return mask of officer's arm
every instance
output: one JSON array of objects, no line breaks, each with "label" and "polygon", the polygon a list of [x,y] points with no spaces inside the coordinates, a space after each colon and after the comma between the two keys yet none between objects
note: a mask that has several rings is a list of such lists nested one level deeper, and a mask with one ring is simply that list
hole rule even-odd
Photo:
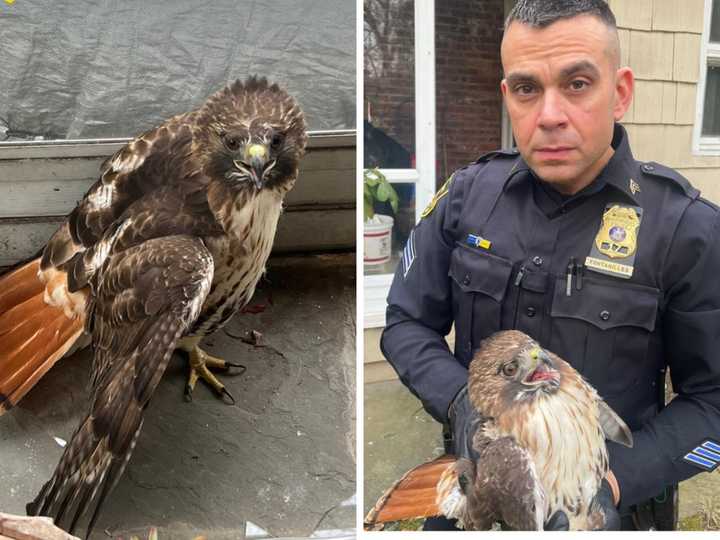
[{"label": "officer's arm", "polygon": [[702,201],[695,201],[688,210],[676,233],[668,258],[664,316],[663,343],[674,391],[678,394],[661,413],[639,431],[634,432],[634,446],[631,450],[609,442],[611,468],[618,480],[622,507],[633,504],[662,493],[664,487],[690,477],[699,472],[713,469],[720,461],[720,452],[712,452],[716,445],[720,446],[720,276],[720,213]]},{"label": "officer's arm", "polygon": [[389,294],[385,328],[381,340],[382,352],[398,374],[399,378],[422,402],[426,410],[439,422],[446,423],[450,402],[467,381],[467,370],[458,362],[450,351],[444,338],[449,333],[453,320],[451,290],[448,273],[451,253],[454,243],[454,233],[463,199],[463,192],[468,181],[465,171],[457,171],[450,182],[448,194],[441,198],[433,211],[419,222],[411,236],[395,275]]}]

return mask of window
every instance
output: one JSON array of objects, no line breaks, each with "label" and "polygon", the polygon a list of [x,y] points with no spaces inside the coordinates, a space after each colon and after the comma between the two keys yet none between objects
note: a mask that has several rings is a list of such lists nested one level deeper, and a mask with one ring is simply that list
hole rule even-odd
[{"label": "window", "polygon": [[[390,283],[410,232],[437,188],[457,169],[470,163],[486,152],[511,144],[510,125],[503,113],[499,83],[503,75],[499,52],[506,6],[504,0],[456,0],[435,10],[433,0],[365,0],[364,49],[365,104],[364,167],[379,166],[396,189],[400,202],[391,234],[391,259],[384,263],[382,257],[365,265],[365,327],[384,326],[385,301]],[[384,234],[366,227],[365,236]]]},{"label": "window", "polygon": [[702,44],[702,62],[700,68],[700,76],[697,95],[697,115],[694,136],[694,151],[701,155],[720,155],[720,0],[706,0],[705,9],[705,25]]},{"label": "window", "polygon": [[395,189],[400,199],[391,234],[391,259],[379,264],[364,264],[365,306],[365,327],[383,326],[388,289],[409,233],[435,192],[436,181],[435,162],[435,123],[434,0],[364,0],[364,84],[365,88],[364,109],[364,168],[378,167]]}]

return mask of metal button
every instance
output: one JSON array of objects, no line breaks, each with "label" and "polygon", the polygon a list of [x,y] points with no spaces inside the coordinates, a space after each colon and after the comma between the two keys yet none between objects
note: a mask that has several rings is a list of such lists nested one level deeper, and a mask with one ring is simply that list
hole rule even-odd
[{"label": "metal button", "polygon": [[609,320],[611,315],[609,311],[605,310],[604,310],[599,313],[600,318],[604,321],[608,321]]},{"label": "metal button", "polygon": [[654,166],[649,164],[644,164],[642,167],[643,170],[648,171],[654,171]]},{"label": "metal button", "polygon": [[543,263],[543,258],[539,256],[535,256],[532,260],[533,264],[537,266],[541,266]]},{"label": "metal button", "polygon": [[531,306],[526,309],[526,313],[528,317],[534,317],[536,313],[536,309],[533,307]]},{"label": "metal button", "polygon": [[470,274],[466,274],[463,279],[463,285],[467,286],[470,285],[471,281],[471,276]]}]

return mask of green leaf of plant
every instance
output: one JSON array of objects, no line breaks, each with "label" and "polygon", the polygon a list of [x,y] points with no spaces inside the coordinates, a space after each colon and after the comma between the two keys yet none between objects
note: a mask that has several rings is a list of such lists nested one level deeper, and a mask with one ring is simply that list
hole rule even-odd
[{"label": "green leaf of plant", "polygon": [[391,196],[391,191],[392,189],[389,183],[380,183],[377,187],[376,197],[378,201],[383,202],[387,201]]},{"label": "green leaf of plant", "polygon": [[364,213],[365,221],[367,221],[373,218],[375,214],[373,206],[371,202],[369,203],[367,199],[365,199],[364,202]]},{"label": "green leaf of plant", "polygon": [[376,186],[384,180],[384,176],[376,169],[366,169],[364,172],[364,184],[371,186]]},{"label": "green leaf of plant", "polygon": [[391,204],[394,213],[397,213],[399,205],[399,198],[397,193],[390,183],[388,183],[389,195],[390,204]]},{"label": "green leaf of plant", "polygon": [[399,200],[396,195],[395,197],[391,197],[390,202],[392,208],[394,213],[397,213],[398,211],[399,204]]},{"label": "green leaf of plant", "polygon": [[364,184],[370,186],[376,186],[380,183],[380,179],[376,178],[371,178],[367,176],[366,176],[364,180]]}]

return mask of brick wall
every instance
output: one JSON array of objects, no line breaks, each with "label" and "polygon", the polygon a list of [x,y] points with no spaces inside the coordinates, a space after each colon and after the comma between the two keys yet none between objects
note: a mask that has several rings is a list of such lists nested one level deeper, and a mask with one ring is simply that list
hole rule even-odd
[{"label": "brick wall", "polygon": [[[501,97],[499,87],[502,72],[499,53],[504,11],[503,0],[455,0],[445,3],[436,2],[436,104],[438,183],[442,182],[455,169],[468,163],[483,153],[500,147],[501,133]],[[370,50],[365,59],[365,118],[370,110],[373,125],[381,129],[412,154],[414,150],[414,65],[413,5],[412,1],[365,0],[365,38]],[[391,17],[382,17],[389,12]]]},{"label": "brick wall", "polygon": [[504,17],[503,0],[458,0],[444,3],[436,2],[436,103],[438,182],[444,180],[453,170],[474,160],[481,154],[499,148],[501,144],[501,96],[499,85],[502,75],[499,51]]},{"label": "brick wall", "polygon": [[[396,148],[389,150],[388,146],[393,144],[380,133],[364,131],[366,160],[369,148],[373,144],[381,146],[384,160],[380,165],[395,168],[406,168],[413,167],[409,157],[414,153],[415,123],[414,106],[414,2],[410,0],[364,0],[364,37],[365,43],[364,66],[364,118],[372,121],[372,126],[380,130],[404,148],[406,154]],[[375,158],[380,151],[370,150]],[[367,162],[366,166],[376,165]]]}]

